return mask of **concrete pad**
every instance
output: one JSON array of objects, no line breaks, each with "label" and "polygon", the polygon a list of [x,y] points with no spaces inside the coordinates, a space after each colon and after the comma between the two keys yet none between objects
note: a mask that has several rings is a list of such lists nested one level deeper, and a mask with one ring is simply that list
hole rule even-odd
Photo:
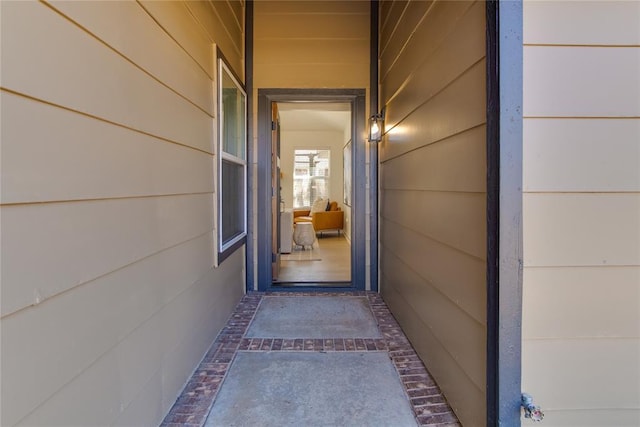
[{"label": "concrete pad", "polygon": [[291,297],[264,297],[247,332],[245,337],[262,338],[381,338],[380,333],[366,297],[337,297],[333,296]]},{"label": "concrete pad", "polygon": [[417,426],[415,418],[398,376],[386,352],[238,352],[221,387],[205,424],[205,427],[236,426]]}]

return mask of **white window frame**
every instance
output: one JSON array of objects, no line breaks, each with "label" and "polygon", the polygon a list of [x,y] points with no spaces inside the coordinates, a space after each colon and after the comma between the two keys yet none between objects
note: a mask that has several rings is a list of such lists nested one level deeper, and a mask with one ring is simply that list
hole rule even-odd
[{"label": "white window frame", "polygon": [[[218,154],[217,171],[218,184],[217,211],[217,222],[218,228],[217,232],[218,250],[218,264],[220,263],[244,244],[246,240],[247,232],[247,143],[247,95],[243,86],[236,77],[222,57],[218,57],[218,137],[217,150]],[[222,212],[224,208],[223,203],[224,186],[222,172],[223,160],[242,166],[243,170],[242,200],[244,207],[242,214],[242,232],[234,236],[227,241],[223,241]],[[243,115],[244,123],[243,158],[224,151],[224,120],[223,89],[224,73],[230,78],[244,97],[244,106]]]}]

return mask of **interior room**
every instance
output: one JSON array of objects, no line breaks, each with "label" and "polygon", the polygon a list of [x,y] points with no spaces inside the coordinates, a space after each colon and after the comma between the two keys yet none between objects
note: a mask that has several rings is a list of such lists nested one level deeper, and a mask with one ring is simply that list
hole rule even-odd
[{"label": "interior room", "polygon": [[280,210],[279,233],[280,263],[278,274],[273,283],[285,285],[303,284],[307,287],[315,282],[324,286],[331,283],[342,284],[351,280],[351,108],[350,103],[304,102],[278,102],[280,130],[279,156],[280,164]]}]

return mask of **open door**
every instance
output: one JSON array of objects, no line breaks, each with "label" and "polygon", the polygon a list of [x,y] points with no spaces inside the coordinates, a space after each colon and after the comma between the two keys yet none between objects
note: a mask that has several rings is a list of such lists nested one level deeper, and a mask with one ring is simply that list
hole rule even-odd
[{"label": "open door", "polygon": [[280,137],[280,131],[278,107],[276,102],[271,102],[271,184],[272,191],[271,198],[272,236],[272,243],[271,247],[272,255],[272,276],[275,280],[279,277],[280,267],[280,241],[279,243],[280,215],[279,209],[280,203],[280,159],[279,155]]},{"label": "open door", "polygon": [[[361,89],[258,89],[258,118],[256,223],[254,229],[256,236],[257,276],[257,290],[262,291],[286,287],[295,287],[300,290],[326,288],[350,290],[367,290],[366,212],[365,203],[366,187],[365,130],[366,118],[365,111],[366,91]],[[299,253],[293,253],[293,244],[286,254],[280,255],[281,249],[290,247],[287,243],[295,243],[295,215],[302,212],[294,212],[296,196],[290,185],[295,186],[295,176],[302,180],[303,199],[311,203],[310,199],[304,195],[304,168],[295,169],[295,150],[326,150],[328,147],[334,159],[328,162],[334,166],[335,180],[331,182],[331,176],[313,176],[315,185],[324,179],[335,184],[335,188],[328,197],[331,202],[337,202],[343,213],[343,227],[326,228],[318,232],[312,250],[298,245]],[[291,110],[310,109],[326,110],[332,103],[335,107],[333,111],[342,113],[343,107],[336,109],[338,104],[348,104],[347,128],[341,126],[342,132],[332,132],[344,140],[335,147],[329,147],[327,136],[318,132],[318,126],[327,126],[316,119],[310,126],[299,120],[294,120],[296,133],[304,125],[318,141],[297,136],[299,142],[286,140]],[[344,240],[348,235],[351,239],[347,244],[348,256],[341,256],[338,261],[346,264],[347,274],[345,278],[337,279],[314,275],[306,279],[297,271],[291,272],[291,265],[319,270],[323,262],[331,264],[330,273],[339,273],[338,262],[317,250],[324,249],[335,237]],[[351,148],[351,172],[347,174],[351,179],[351,199],[345,204],[342,182],[345,154]],[[287,212],[287,225],[291,217],[291,232],[283,239],[282,226],[282,211]],[[327,202],[324,211],[316,208],[313,212],[323,212],[335,210],[332,203]],[[256,289],[252,274],[247,281],[247,289]],[[298,104],[286,108],[283,104]],[[312,210],[306,204],[304,210]]]}]

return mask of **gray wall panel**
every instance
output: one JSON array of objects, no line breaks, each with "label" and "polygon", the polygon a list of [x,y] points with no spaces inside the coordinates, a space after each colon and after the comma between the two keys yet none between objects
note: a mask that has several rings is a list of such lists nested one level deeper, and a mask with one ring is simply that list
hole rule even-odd
[{"label": "gray wall panel", "polygon": [[429,192],[386,190],[384,200],[381,209],[381,217],[402,225],[422,235],[426,236],[455,248],[479,259],[485,259],[486,233],[485,218],[486,202],[484,193],[442,192]]},{"label": "gray wall panel", "polygon": [[[405,43],[398,42],[398,48],[390,51],[397,53],[395,57],[387,58],[381,63],[380,74],[382,94],[384,100],[388,100],[400,89],[407,78],[416,71],[419,65],[427,59],[457,26],[457,22],[466,12],[473,3],[464,1],[437,1],[425,17],[409,36]],[[405,14],[397,26],[404,26],[407,18]],[[381,39],[381,45],[384,46],[386,40]]]},{"label": "gray wall panel", "polygon": [[[483,418],[485,398],[483,390],[477,388],[466,374],[462,371],[452,355],[435,338],[427,325],[421,322],[415,312],[406,309],[408,303],[401,294],[394,288],[386,288],[383,294],[385,300],[409,337],[414,347],[428,366],[430,372],[434,377],[442,390],[447,390],[447,400],[457,414],[465,412],[476,414],[477,418],[470,419],[465,422],[465,426],[483,426]],[[396,278],[383,275],[381,278],[383,282],[388,282]],[[455,400],[450,398],[451,394],[458,396]]]},{"label": "gray wall panel", "polygon": [[444,244],[419,234],[401,225],[386,220],[381,222],[381,236],[388,251],[401,259],[412,268],[425,280],[454,302],[463,310],[482,324],[486,324],[485,262]]},{"label": "gray wall panel", "polygon": [[391,158],[431,143],[438,141],[480,125],[486,123],[486,98],[484,90],[479,91],[478,87],[484,88],[486,77],[486,66],[484,61],[480,61],[434,97],[429,99],[417,109],[402,115],[398,113],[408,110],[400,106],[396,109],[394,101],[386,103],[387,109],[385,128],[387,132],[385,140],[381,147],[381,158],[383,162]]},{"label": "gray wall panel", "polygon": [[[485,425],[486,346],[486,121],[485,2],[462,2],[436,1],[433,5],[415,4],[415,10],[429,8],[420,20],[413,14],[402,14],[395,33],[384,27],[380,46],[386,47],[381,54],[381,106],[386,108],[385,135],[380,147],[380,213],[381,217],[380,252],[381,288],[383,296],[465,426]],[[394,13],[395,7],[381,9],[381,20],[385,23],[385,14]]]},{"label": "gray wall panel", "polygon": [[485,140],[486,127],[482,125],[433,144],[422,147],[385,163],[385,172],[386,178],[383,182],[385,191],[395,189],[430,191],[475,192],[485,192],[485,186],[484,179],[486,175],[486,168],[484,163],[477,160],[485,155]]}]

